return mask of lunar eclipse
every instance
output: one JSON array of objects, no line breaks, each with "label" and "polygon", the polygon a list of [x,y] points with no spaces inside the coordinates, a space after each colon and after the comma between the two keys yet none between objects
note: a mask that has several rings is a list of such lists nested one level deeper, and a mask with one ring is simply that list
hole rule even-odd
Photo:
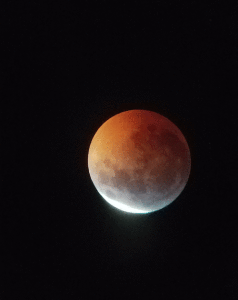
[{"label": "lunar eclipse", "polygon": [[165,117],[157,113],[146,110],[130,110],[118,114],[110,118],[98,129],[91,142],[88,155],[88,163],[89,173],[95,187],[102,197],[109,203],[120,210],[132,213],[147,213],[159,210],[165,207],[175,200],[181,193],[185,187],[189,177],[191,166],[191,160],[189,146],[184,136],[177,126]]}]

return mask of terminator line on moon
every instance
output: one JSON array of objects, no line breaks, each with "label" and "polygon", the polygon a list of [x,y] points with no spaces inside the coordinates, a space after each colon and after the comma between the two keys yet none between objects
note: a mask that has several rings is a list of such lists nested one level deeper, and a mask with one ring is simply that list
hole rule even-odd
[{"label": "terminator line on moon", "polygon": [[159,210],[173,202],[181,193],[185,187],[189,177],[191,166],[191,160],[189,147],[185,138],[177,126],[168,119],[157,113],[146,110],[130,110],[118,114],[106,121],[98,130],[94,136],[90,145],[88,156],[88,165],[90,176],[96,188],[102,197],[109,203],[120,210],[132,213],[147,213]]}]

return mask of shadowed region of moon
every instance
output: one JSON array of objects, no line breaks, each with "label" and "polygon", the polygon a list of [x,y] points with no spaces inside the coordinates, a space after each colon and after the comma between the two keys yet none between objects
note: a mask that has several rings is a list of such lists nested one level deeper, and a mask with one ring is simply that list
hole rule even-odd
[{"label": "shadowed region of moon", "polygon": [[107,168],[111,168],[112,166],[112,162],[111,164],[110,158],[109,160],[108,158],[103,161],[103,162]]},{"label": "shadowed region of moon", "polygon": [[101,195],[110,203],[118,208],[128,212],[143,213],[154,211],[162,208],[166,206],[176,199],[185,187],[188,180],[191,166],[191,161],[189,147],[184,137],[181,132],[171,121],[157,113],[143,110],[133,110],[124,112],[113,117],[103,124],[96,133],[90,146],[88,161],[90,175],[95,186]]},{"label": "shadowed region of moon", "polygon": [[106,172],[107,171],[100,170],[99,173],[99,183],[102,184],[108,184],[110,179],[109,178]]},{"label": "shadowed region of moon", "polygon": [[121,188],[126,188],[128,183],[130,180],[130,175],[124,170],[115,170],[115,176],[111,179],[113,186],[120,189]]}]

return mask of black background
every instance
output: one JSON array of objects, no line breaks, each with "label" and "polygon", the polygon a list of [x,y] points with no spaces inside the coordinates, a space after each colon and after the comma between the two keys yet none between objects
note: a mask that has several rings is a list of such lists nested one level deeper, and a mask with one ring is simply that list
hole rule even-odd
[{"label": "black background", "polygon": [[[2,69],[2,143],[3,149],[1,186],[4,237],[2,247],[5,253],[3,257],[6,266],[1,299],[140,299],[238,299],[237,228],[238,209],[237,204],[238,165],[237,158],[238,131],[237,127],[238,7],[236,1],[190,1],[186,4],[182,1],[121,1],[119,5],[113,1],[81,1],[77,4],[66,2],[9,1],[2,7],[1,44],[4,51]],[[112,207],[103,200],[96,190],[89,176],[87,158],[90,143],[98,128],[107,120],[116,114],[131,109],[145,109],[157,112],[168,118],[181,129],[190,147],[192,164],[190,178],[183,192],[172,204],[160,211],[145,215],[134,215],[122,212]]]}]

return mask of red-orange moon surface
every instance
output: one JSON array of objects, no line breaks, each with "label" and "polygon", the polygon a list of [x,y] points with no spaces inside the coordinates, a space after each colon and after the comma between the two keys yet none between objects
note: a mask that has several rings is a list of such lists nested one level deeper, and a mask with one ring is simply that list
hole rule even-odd
[{"label": "red-orange moon surface", "polygon": [[88,155],[88,163],[89,173],[95,187],[102,197],[109,203],[120,210],[132,213],[147,213],[159,210],[173,202],[181,193],[187,184],[191,168],[191,158],[188,144],[184,136],[175,124],[165,117],[157,113],[146,110],[130,110],[118,114],[110,118],[98,129],[91,142]]}]

